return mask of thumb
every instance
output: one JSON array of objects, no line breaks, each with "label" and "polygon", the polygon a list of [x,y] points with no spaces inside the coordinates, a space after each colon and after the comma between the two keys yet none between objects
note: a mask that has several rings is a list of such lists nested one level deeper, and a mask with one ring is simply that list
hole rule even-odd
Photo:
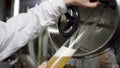
[{"label": "thumb", "polygon": [[45,62],[43,62],[40,66],[39,64],[38,68],[46,68],[47,62],[46,60]]},{"label": "thumb", "polygon": [[97,7],[100,3],[101,2],[88,2],[87,6],[91,8]]}]

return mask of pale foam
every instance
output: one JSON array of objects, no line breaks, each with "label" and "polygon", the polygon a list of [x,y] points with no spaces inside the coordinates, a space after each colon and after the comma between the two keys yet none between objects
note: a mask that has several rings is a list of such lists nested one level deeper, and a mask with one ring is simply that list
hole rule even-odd
[{"label": "pale foam", "polygon": [[66,46],[62,46],[56,53],[54,56],[71,56],[77,51],[75,49],[64,47]]}]

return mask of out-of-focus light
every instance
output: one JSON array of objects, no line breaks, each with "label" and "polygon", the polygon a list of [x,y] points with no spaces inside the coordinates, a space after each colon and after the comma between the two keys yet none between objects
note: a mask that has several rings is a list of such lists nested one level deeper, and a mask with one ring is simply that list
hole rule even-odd
[{"label": "out-of-focus light", "polygon": [[53,33],[54,33],[58,34],[59,32],[57,29],[51,28],[48,27],[48,32]]},{"label": "out-of-focus light", "polygon": [[19,14],[19,12],[20,0],[14,0],[14,11],[13,16],[15,16]]}]

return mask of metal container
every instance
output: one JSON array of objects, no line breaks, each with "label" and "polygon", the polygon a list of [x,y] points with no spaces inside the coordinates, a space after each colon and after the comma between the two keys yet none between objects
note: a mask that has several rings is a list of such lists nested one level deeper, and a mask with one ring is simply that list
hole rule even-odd
[{"label": "metal container", "polygon": [[[72,44],[70,43],[77,38],[77,37],[81,35],[81,36],[85,36],[84,39],[83,39],[76,44],[76,46],[79,46],[79,48],[75,55],[73,55],[78,57],[87,56],[92,54],[96,54],[105,50],[109,47],[110,47],[113,42],[118,38],[120,33],[119,30],[120,30],[119,19],[120,6],[118,5],[120,5],[120,1],[118,0],[108,0],[110,1],[104,0],[100,0],[102,1],[101,5],[95,8],[79,8],[80,17],[79,24],[80,24],[77,32],[69,38],[71,42],[68,44]],[[65,43],[68,38],[62,37],[59,33],[58,29],[58,25],[56,24],[57,25],[53,25],[48,28],[48,31],[51,42],[55,49],[58,50],[60,46],[61,46]]]}]

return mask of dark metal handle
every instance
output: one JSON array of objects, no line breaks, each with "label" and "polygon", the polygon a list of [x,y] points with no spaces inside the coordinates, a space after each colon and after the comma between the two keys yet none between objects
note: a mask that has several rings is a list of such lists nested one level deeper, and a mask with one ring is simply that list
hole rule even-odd
[{"label": "dark metal handle", "polygon": [[[77,7],[68,7],[68,12],[69,10],[72,11],[72,14],[68,13],[70,12],[65,13],[65,15],[67,19],[65,22],[66,22],[65,25],[62,25],[63,22],[61,20],[61,16],[58,23],[58,27],[60,35],[64,37],[69,38],[74,32],[75,34],[76,29],[77,30],[79,24],[80,14],[79,16],[79,11]],[[69,30],[69,31],[68,32],[68,30]]]}]

